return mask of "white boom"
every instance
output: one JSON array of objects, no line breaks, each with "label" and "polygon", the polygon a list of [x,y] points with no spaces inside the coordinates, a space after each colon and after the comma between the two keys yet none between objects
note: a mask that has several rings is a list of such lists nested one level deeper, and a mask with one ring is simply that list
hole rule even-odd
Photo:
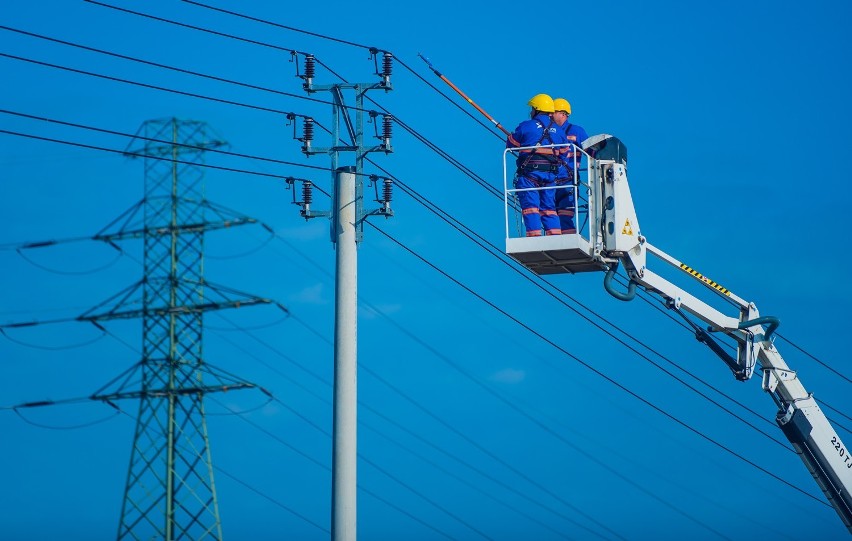
[{"label": "white boom", "polygon": [[[642,234],[627,179],[626,148],[617,138],[609,135],[596,135],[583,142],[582,149],[587,159],[587,181],[564,189],[584,188],[587,193],[589,226],[586,234],[578,227],[578,234],[531,237],[510,237],[509,230],[510,197],[516,191],[508,187],[509,177],[504,174],[507,214],[507,253],[536,273],[545,274],[605,271],[604,287],[612,295],[627,302],[635,297],[637,286],[662,297],[671,309],[694,316],[709,325],[706,330],[685,317],[696,333],[696,338],[711,348],[727,365],[739,381],[749,380],[758,364],[762,373],[762,387],[779,407],[775,420],[848,529],[852,533],[852,460],[850,453],[810,393],[804,387],[796,371],[789,368],[773,343],[772,336],[780,322],[776,317],[761,316],[755,306],[650,244]],[[739,312],[734,315],[726,315],[649,269],[650,256],[680,270],[731,303]],[[737,345],[737,358],[730,355],[709,333],[719,333],[733,338]],[[619,263],[626,269],[629,280],[626,290],[618,291],[612,284]],[[506,161],[508,151],[504,155],[504,172]]]}]

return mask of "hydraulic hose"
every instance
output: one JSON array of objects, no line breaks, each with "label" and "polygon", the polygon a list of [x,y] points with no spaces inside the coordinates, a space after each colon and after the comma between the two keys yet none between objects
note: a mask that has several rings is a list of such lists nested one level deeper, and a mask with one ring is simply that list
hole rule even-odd
[{"label": "hydraulic hose", "polygon": [[738,326],[739,329],[745,329],[752,326],[757,325],[767,324],[768,326],[764,336],[764,340],[768,341],[771,336],[780,325],[780,319],[774,316],[762,316],[751,320],[740,322]]},{"label": "hydraulic hose", "polygon": [[617,299],[624,301],[630,301],[634,299],[636,295],[636,290],[637,284],[634,280],[629,280],[627,291],[624,293],[616,290],[612,285],[612,281],[618,265],[614,265],[610,267],[605,276],[603,284],[606,291]]}]

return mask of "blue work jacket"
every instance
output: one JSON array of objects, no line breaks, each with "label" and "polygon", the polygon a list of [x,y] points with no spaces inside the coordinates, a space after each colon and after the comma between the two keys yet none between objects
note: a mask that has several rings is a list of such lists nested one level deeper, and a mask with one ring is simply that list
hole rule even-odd
[{"label": "blue work jacket", "polygon": [[[519,124],[513,133],[507,139],[506,148],[512,148],[542,145],[559,144],[567,142],[564,131],[554,123],[548,114],[540,113],[534,117]],[[549,149],[542,149],[539,151],[521,150],[517,162],[519,166],[526,162],[532,153],[537,154],[531,158],[553,161],[554,153]]]},{"label": "blue work jacket", "polygon": [[[559,127],[567,141],[576,144],[578,147],[588,136],[585,130],[580,126],[567,122]],[[567,147],[567,150],[561,154],[563,163],[557,176],[561,178],[568,176],[568,172],[565,168],[574,168],[575,155],[578,169],[580,166],[583,155],[581,152],[575,151],[574,147]]]}]

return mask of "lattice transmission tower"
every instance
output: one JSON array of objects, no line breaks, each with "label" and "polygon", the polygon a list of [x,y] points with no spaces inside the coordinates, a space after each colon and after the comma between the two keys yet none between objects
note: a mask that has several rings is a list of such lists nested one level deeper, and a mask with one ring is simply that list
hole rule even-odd
[{"label": "lattice transmission tower", "polygon": [[144,279],[83,314],[79,319],[92,321],[138,317],[142,318],[142,360],[93,394],[91,398],[108,402],[128,398],[140,400],[117,538],[141,540],[221,540],[222,534],[203,399],[207,393],[255,386],[204,362],[202,345],[203,315],[206,311],[271,302],[207,282],[203,275],[204,234],[211,229],[256,222],[205,201],[202,164],[207,151],[224,145],[203,122],[171,118],[145,122],[125,152],[130,156],[144,158],[145,198],[104,229],[119,227],[118,233],[99,233],[98,238],[109,241],[135,237],[144,239]]}]

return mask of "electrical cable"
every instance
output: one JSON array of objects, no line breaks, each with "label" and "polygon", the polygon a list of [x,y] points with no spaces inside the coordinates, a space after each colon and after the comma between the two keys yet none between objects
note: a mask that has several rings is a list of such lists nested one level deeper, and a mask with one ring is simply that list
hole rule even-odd
[{"label": "electrical cable", "polygon": [[[182,0],[188,3],[243,18],[285,29],[310,35],[366,49],[384,51],[384,50],[336,38],[329,36],[292,27],[253,17],[208,5],[198,2],[187,0]],[[90,0],[85,0],[91,3],[146,17],[153,18],[165,22],[176,24],[197,30],[213,33],[225,37],[247,41],[260,45],[287,50],[293,50],[287,48],[279,47],[266,43],[258,42],[251,40],[247,40],[234,35],[221,33],[198,27],[187,25],[173,21],[136,12]],[[397,58],[397,61],[425,82],[436,91],[460,108],[461,107],[428,82],[407,65]],[[823,363],[799,347],[793,344],[798,349],[812,358],[817,362],[847,381],[852,381],[829,366]],[[474,117],[470,115],[489,131],[499,138],[503,138],[500,135],[492,131],[490,127],[480,122]],[[400,123],[407,131],[416,137],[419,137],[419,133],[410,129],[402,123]],[[326,67],[331,73],[345,81],[345,79],[320,61],[320,64]],[[303,96],[294,95],[295,97],[304,98]]]},{"label": "electrical cable", "polygon": [[[517,412],[535,425],[561,442],[643,493],[679,514],[723,538],[728,538],[706,524],[682,510],[650,490],[621,473],[592,454],[584,450],[539,420],[519,408],[509,400],[478,380],[456,363],[445,356],[421,339],[394,323],[396,327],[434,355],[442,360],[470,381],[500,402]],[[456,429],[437,416],[421,406],[394,387],[384,378],[376,372],[363,365],[359,368],[374,378],[396,391],[399,395],[438,422],[491,458],[500,461],[499,457],[471,438],[463,432]],[[519,470],[513,466],[503,463],[510,470],[526,479],[539,489],[553,498],[613,533],[610,529],[577,508],[572,504],[560,496],[539,483],[533,482]],[[492,304],[491,306],[506,315],[503,311]],[[379,314],[384,315],[380,310]]]},{"label": "electrical cable", "polygon": [[[766,435],[771,439],[773,439],[773,441],[778,441],[776,440],[770,436]],[[706,437],[703,435],[696,431],[696,433],[700,434],[702,437]],[[5,132],[5,130],[0,130],[0,133]],[[802,491],[805,495],[806,494],[811,495],[806,492]],[[802,490],[797,487],[796,488],[796,489],[801,491]],[[226,170],[230,170],[230,168],[225,168]],[[634,394],[634,396],[638,396],[631,392],[630,394]],[[82,145],[88,147],[90,146],[88,145]],[[784,482],[788,484],[787,482],[782,480],[782,482]],[[732,413],[732,415],[736,416],[736,415]],[[665,415],[671,415],[669,414],[665,413],[667,414]],[[759,431],[761,430],[757,429],[755,429]],[[750,423],[746,423],[749,424],[751,427]],[[680,421],[678,420],[678,422],[682,422]],[[744,460],[748,460],[746,459],[744,458]],[[780,478],[777,479],[781,480]],[[110,150],[108,149],[107,149],[105,150]],[[609,381],[614,381],[612,380],[611,380]],[[643,399],[642,399],[643,401],[645,400]],[[655,406],[654,406],[655,408],[657,407]],[[728,411],[727,408],[726,411]],[[664,411],[662,410],[661,410],[659,411]],[[722,445],[720,444],[719,444],[717,445]],[[50,140],[49,138],[48,140]],[[791,486],[793,486],[792,484]],[[812,495],[811,497],[813,497]],[[715,444],[715,441],[714,442]],[[785,447],[786,449],[786,446]]]},{"label": "electrical cable", "polygon": [[453,105],[500,140],[505,141],[504,136],[494,130],[487,124],[483,122],[454,100],[422,76],[407,64],[400,57],[394,57],[396,61],[433,90],[442,96]]},{"label": "electrical cable", "polygon": [[[408,446],[404,445],[368,424],[361,421],[364,427],[378,435],[391,445],[395,446],[405,451],[434,468],[448,477],[455,480],[484,497],[502,506],[511,512],[516,513],[533,523],[537,524],[562,539],[573,539],[565,536],[565,533],[545,523],[528,513],[522,510],[519,506],[508,503],[498,498],[491,492],[480,487],[447,469],[431,459]],[[585,530],[585,526],[576,524]],[[574,522],[573,519],[568,518],[569,521]],[[505,487],[510,486],[504,483]]]},{"label": "electrical cable", "polygon": [[775,335],[782,339],[793,347],[836,375],[847,382],[852,383],[852,379],[841,373],[835,369],[808,352],[789,339],[777,332],[776,331]]},{"label": "electrical cable", "polygon": [[[401,430],[420,440],[424,445],[432,447],[456,461],[460,460],[443,449],[436,446],[429,440],[425,439],[404,426],[394,421],[382,413],[363,402],[359,402],[360,405]],[[314,261],[282,236],[278,239],[295,252],[304,260],[311,264],[314,269],[327,278],[334,278],[328,270]],[[410,337],[428,350],[432,350],[431,346],[422,344],[421,340],[402,327],[386,314],[364,299],[359,297],[359,301],[378,315],[390,320],[392,325],[401,329],[403,333]],[[532,500],[524,494],[518,494],[517,491],[472,465],[462,461],[462,465],[468,468],[526,499],[540,506],[545,505]],[[400,394],[402,392],[393,385],[391,389]],[[514,398],[509,398],[513,403],[518,401]],[[680,486],[681,489],[689,491],[686,487]],[[442,354],[433,352],[433,354],[440,356]],[[698,492],[697,496],[705,497]],[[503,463],[498,457],[498,462]],[[328,339],[324,341],[331,343]],[[763,524],[762,527],[769,528]],[[553,510],[545,506],[549,510]]]},{"label": "electrical cable", "polygon": [[[192,0],[181,0],[187,3],[251,20],[276,27],[293,31],[329,40],[370,50],[377,50],[387,52],[386,50],[344,40],[330,36],[293,27],[223,9]],[[395,57],[397,61],[426,84],[460,109],[464,110],[461,106],[438,89],[406,64],[400,58]],[[788,341],[792,345],[820,364],[845,380],[852,383],[852,380],[821,361],[798,346]],[[469,116],[498,138],[502,139],[501,135],[493,131],[490,126],[480,121],[468,112]],[[414,136],[418,137],[420,133],[404,125],[395,115],[395,120]],[[333,74],[346,82],[344,78],[323,64]]]},{"label": "electrical cable", "polygon": [[141,355],[141,351],[136,347],[130,344],[125,340],[114,333],[111,332],[105,327],[96,321],[91,320],[90,323],[91,323],[106,334],[135,353]]},{"label": "electrical cable", "polygon": [[78,343],[60,346],[47,346],[29,343],[11,337],[1,325],[0,327],[0,334],[8,340],[14,343],[27,347],[37,349],[54,351],[74,349],[88,346],[102,339],[106,334],[105,332],[87,341]]},{"label": "electrical cable", "polygon": [[[760,432],[786,449],[790,450],[787,444],[777,439],[756,427],[735,413],[729,410],[703,393],[699,391],[645,356],[621,340],[578,312],[578,311],[563,303],[567,307],[571,308],[576,313],[627,347],[653,365],[703,397],[738,419]],[[690,373],[643,342],[637,339],[624,331],[617,326],[611,325],[646,348],[656,354],[671,365],[681,370],[709,387],[718,393],[757,416],[762,420],[768,422],[764,417],[730,397],[718,389],[710,385],[705,381]],[[397,118],[397,122],[413,135],[425,143],[428,141],[420,135],[418,131],[411,129]],[[587,311],[592,313],[602,320],[604,320],[604,318],[589,308],[579,303],[568,295],[560,290],[565,296],[581,306]],[[388,171],[377,164],[371,159],[367,158],[367,160],[386,174],[391,175]],[[492,244],[496,256],[499,251],[498,259],[506,260],[502,250],[498,251]],[[479,183],[484,187],[493,188],[490,184],[485,183],[483,178],[483,183]],[[332,70],[330,71],[345,82],[347,81]],[[390,177],[399,184],[399,180],[392,176]],[[482,241],[487,242],[482,237],[477,235]],[[376,102],[368,97],[377,106]],[[387,110],[379,106],[383,110],[387,112]],[[523,276],[527,277],[525,274],[521,273]],[[546,283],[541,277],[541,281]],[[514,266],[513,269],[517,270]]]},{"label": "electrical cable", "polygon": [[[718,507],[730,515],[735,515],[754,524],[764,531],[771,531],[779,538],[785,538],[795,541],[793,538],[769,525],[756,522],[747,509],[743,510],[734,501],[734,509],[729,505],[730,499],[722,502],[715,501],[703,491],[694,489],[688,481],[685,483],[665,477],[660,473],[638,463],[630,457],[620,452],[615,448],[606,449],[626,463],[630,463],[659,479],[674,486],[683,491],[703,500],[709,504]],[[546,413],[542,410],[533,406],[521,397],[514,395],[506,397],[513,402],[520,405],[541,418],[543,422],[555,427],[561,426],[566,431],[572,431],[574,435],[579,436],[590,442],[593,448],[604,448],[608,447],[607,443],[595,440],[573,429],[563,420],[558,419],[551,414]],[[769,489],[760,487],[772,496],[776,494]]]},{"label": "electrical cable", "polygon": [[[551,497],[570,507],[587,518],[608,529],[559,496],[528,477],[516,468],[501,459],[470,438],[464,433],[449,425],[420,404],[413,400],[395,386],[383,378],[366,366],[362,365],[361,369],[369,374],[437,421],[479,450],[526,480],[532,485],[545,492]],[[485,387],[457,364],[447,358],[413,334],[400,326],[375,306],[361,299],[373,311],[387,319],[411,339],[416,342],[479,386]],[[621,475],[591,455],[578,448],[572,443],[534,419],[527,413],[519,409],[508,400],[501,398],[502,402],[530,419],[559,440],[583,454],[595,462],[619,476]],[[624,477],[624,479],[640,490],[646,492],[666,505],[672,505]],[[711,528],[677,508],[673,507],[675,511],[717,533]],[[485,388],[490,394],[495,394],[491,389]],[[361,405],[372,410],[367,404]],[[609,530],[613,534],[619,537],[618,534]],[[332,342],[326,339],[327,344]],[[382,418],[387,417],[379,414]]]},{"label": "electrical cable", "polygon": [[[0,28],[59,43],[125,59],[183,73],[237,85],[244,86],[277,94],[331,105],[335,103],[249,84],[204,74],[128,56],[52,38],[0,25]],[[79,70],[64,67],[24,58],[10,56],[16,59],[72,71],[97,77],[107,78],[111,80],[209,100],[283,114],[288,114],[287,112],[206,96],[189,93],[181,91]],[[451,155],[421,135],[418,130],[412,128],[398,117],[394,115],[394,120],[410,134],[437,153],[476,182],[502,199],[502,193]],[[345,82],[344,78],[322,62],[317,61],[334,75]],[[371,98],[366,98],[386,113],[391,113]],[[362,111],[366,110],[340,104],[344,108]],[[101,6],[114,7],[98,2],[90,2]],[[148,15],[126,10],[121,10],[144,16]],[[165,22],[174,22],[163,19],[156,18]],[[4,54],[0,52],[0,56],[9,56]],[[227,36],[237,39],[236,36]]]},{"label": "electrical cable", "polygon": [[[836,408],[819,399],[815,399],[819,404],[833,411],[847,420],[852,421],[852,418]],[[834,420],[831,421],[836,424],[848,432],[852,433],[849,429],[844,427]]]},{"label": "electrical cable", "polygon": [[[274,440],[283,445],[300,456],[313,463],[322,469],[330,473],[332,472],[331,467],[310,456],[310,455],[300,450],[283,439],[243,415],[238,415],[238,417]],[[456,517],[453,513],[446,510],[440,505],[400,480],[375,463],[367,459],[359,453],[360,458],[402,486],[431,504],[467,526],[466,522]],[[378,500],[390,505],[395,509],[416,520],[421,524],[450,539],[454,538],[439,529],[414,516],[382,498]],[[376,497],[375,493],[365,490],[370,495]],[[219,402],[225,408],[231,410],[228,406]],[[480,534],[487,539],[492,539],[486,535]],[[472,528],[479,533],[479,530]],[[364,490],[362,486],[358,488]]]},{"label": "electrical cable", "polygon": [[[5,251],[31,249],[49,247],[57,244],[86,241],[94,240],[92,236],[83,237],[77,236],[79,237],[67,237],[62,239],[56,240],[53,239],[41,241],[8,243],[0,244],[0,251]],[[0,113],[6,113],[6,111],[0,110]],[[120,250],[119,246],[114,248]]]},{"label": "electrical cable", "polygon": [[17,408],[13,408],[13,410],[18,417],[26,423],[30,425],[38,428],[54,430],[74,430],[93,426],[104,423],[112,419],[121,412],[117,411],[108,416],[94,421],[75,425],[63,426],[55,426],[38,423],[26,418]]},{"label": "electrical cable", "polygon": [[[229,413],[216,413],[208,411],[205,411],[204,416],[226,416],[243,415],[261,410],[273,401],[273,397],[262,388],[258,387],[258,389],[267,394],[267,399],[263,402],[255,406],[246,409],[238,410],[232,410],[229,408]],[[221,406],[221,402],[212,397],[211,400],[220,404]]]},{"label": "electrical cable", "polygon": [[[370,51],[391,52],[385,49],[368,46],[297,28],[254,17],[217,7],[190,0],[181,0],[187,3],[197,6],[235,16],[241,18],[283,29],[305,34],[340,43],[362,48]],[[488,125],[484,123],[410,67],[397,56],[394,55],[394,59],[401,65],[424,83],[446,99],[463,113],[502,140],[502,136],[491,129]],[[242,38],[232,35],[226,36],[235,39],[242,39]],[[331,71],[326,65],[316,60],[322,65]],[[269,44],[262,44],[269,47],[275,47]],[[96,2],[91,2],[101,5],[107,5]]]},{"label": "electrical cable", "polygon": [[76,317],[67,317],[65,318],[59,318],[40,320],[34,320],[23,322],[17,322],[0,324],[0,329],[17,328],[28,327],[47,324],[63,323],[80,320]]},{"label": "electrical cable", "polygon": [[[201,7],[253,21],[271,25],[283,29],[294,31],[308,35],[325,39],[370,50],[375,50],[384,52],[383,50],[349,41],[328,36],[321,34],[287,26],[246,15],[190,0],[182,0],[183,2]],[[91,0],[86,0],[87,2],[98,3]]]},{"label": "electrical cable", "polygon": [[279,325],[288,319],[290,319],[292,316],[288,314],[284,317],[278,320],[268,323],[237,329],[231,329],[220,327],[212,326],[208,324],[203,325],[205,330],[215,330],[225,332],[229,332],[233,331],[244,332],[248,330],[258,330],[262,329],[269,328]]},{"label": "electrical cable", "polygon": [[[330,401],[324,397],[277,368],[273,365],[268,363],[258,356],[218,332],[213,332],[223,340],[232,346],[250,357],[283,379],[327,405],[331,405]],[[274,350],[279,354],[287,361],[303,370],[308,371],[301,364],[286,356],[278,350]],[[327,386],[331,386],[328,382],[322,379],[317,376],[320,382],[324,383]],[[245,335],[254,336],[249,332],[244,332]],[[239,326],[234,329],[240,330]]]},{"label": "electrical cable", "polygon": [[20,410],[24,409],[73,404],[86,403],[92,401],[91,397],[77,397],[57,400],[45,400],[25,402],[9,406],[0,406],[0,411],[7,410],[11,410],[26,423],[41,428],[55,430],[70,430],[88,427],[103,423],[111,419],[116,415],[123,412],[114,404],[110,403],[106,404],[114,409],[113,414],[109,416],[96,420],[75,425],[63,426],[54,426],[37,423],[26,418]]},{"label": "electrical cable", "polygon": [[[586,530],[586,527],[576,522],[570,517],[548,505],[541,502],[519,491],[515,488],[474,466],[433,444],[429,446],[436,448],[444,454],[508,490],[572,523]],[[331,383],[306,368],[300,363],[289,357],[251,333],[247,332],[245,334],[281,357],[300,370],[308,374],[327,387],[332,387]],[[254,358],[286,379],[324,403],[330,405],[328,400],[315,393],[261,360],[257,357],[249,354]],[[540,489],[542,485],[534,481],[509,463],[490,452],[490,457],[507,468],[514,471],[531,485]],[[411,432],[374,408],[359,400],[359,404],[384,419],[408,432]],[[549,496],[569,507],[575,509],[578,513],[591,520],[597,522],[580,510],[551,491]],[[454,428],[450,429],[477,448],[478,444],[460,431]],[[397,387],[385,380],[379,380],[398,394],[405,395]],[[433,416],[426,407],[414,401],[418,408]],[[319,336],[323,336],[319,332],[308,326],[309,330]],[[598,524],[620,538],[622,537],[605,526]],[[332,342],[324,337],[324,341],[333,346]],[[361,370],[369,370],[362,365]],[[412,434],[419,439],[423,437]],[[247,353],[246,349],[238,348]],[[231,340],[227,341],[236,346]],[[413,400],[407,397],[408,402]]]},{"label": "electrical cable", "polygon": [[[512,505],[498,498],[493,494],[479,487],[471,482],[456,474],[408,446],[404,445],[364,420],[360,418],[359,423],[392,444],[431,466],[444,474],[497,503],[564,538],[564,533],[559,531]],[[461,460],[428,441],[407,428],[384,415],[359,399],[359,406],[375,413],[383,419],[456,460]],[[301,419],[307,424],[325,436],[332,439],[332,434],[294,408],[276,397],[274,401]],[[496,482],[522,496],[523,494],[513,489],[508,484],[500,482],[495,477],[489,476]],[[588,529],[569,517],[563,515],[565,519],[584,529]],[[537,501],[529,500],[536,505],[541,506]],[[589,532],[597,535],[595,531],[588,530]],[[326,402],[329,406],[332,402]]]},{"label": "electrical cable", "polygon": [[227,477],[286,511],[323,532],[327,534],[331,534],[330,530],[308,518],[286,505],[271,497],[228,472],[217,465],[213,465],[213,469],[221,473]]},{"label": "electrical cable", "polygon": [[77,276],[97,273],[115,265],[124,254],[124,252],[119,249],[118,254],[110,261],[98,267],[90,269],[78,271],[71,271],[54,269],[42,264],[36,262],[24,254],[21,248],[15,250],[19,256],[30,264],[38,268],[54,274],[67,275],[73,275]]},{"label": "electrical cable", "polygon": [[[224,99],[194,93],[131,80],[60,65],[38,60],[0,52],[0,57],[2,57],[69,72],[90,76],[115,82],[119,82],[149,89],[157,90],[194,98],[266,112],[282,115],[286,115],[287,111]],[[296,98],[328,105],[334,105],[334,102],[326,101],[294,94],[286,94]],[[344,108],[367,112],[373,111],[343,105]],[[186,73],[200,76],[204,75],[188,72]],[[269,90],[275,92],[279,91]]]},{"label": "electrical cable", "polygon": [[[189,70],[138,58],[42,35],[6,26],[0,25],[0,29],[36,38],[125,60],[167,70],[252,89],[327,105],[334,105],[334,102],[259,86]],[[238,104],[236,102],[187,93],[179,91],[99,74],[51,64],[32,59],[3,54],[3,55],[14,59],[38,64],[120,82],[197,97],[230,104]],[[267,111],[275,112],[286,115],[288,112],[244,104],[239,104],[242,106]],[[367,112],[369,111],[349,106],[344,108]]]},{"label": "electrical cable", "polygon": [[721,449],[745,462],[751,466],[823,505],[830,505],[819,498],[800,488],[703,433],[626,387],[560,346],[531,327],[491,302],[438,267],[371,223],[366,222],[378,232],[401,248],[481,301],[511,320],[554,348],[571,358],[618,388],[634,397],[666,417]]},{"label": "electrical cable", "polygon": [[[325,471],[331,472],[331,467],[316,458],[292,445],[284,439],[267,429],[258,424],[244,415],[238,415],[239,418],[268,436],[279,443],[283,445],[293,452]],[[219,401],[217,401],[221,406],[233,412],[233,410],[228,406]]]},{"label": "electrical cable", "polygon": [[217,260],[229,260],[246,257],[258,252],[267,246],[273,239],[275,235],[269,235],[262,243],[251,249],[238,253],[226,255],[211,255],[205,252],[205,258]]},{"label": "electrical cable", "polygon": [[[193,145],[164,140],[82,124],[8,110],[0,109],[0,114],[5,114],[102,133],[185,148],[240,158],[255,160],[276,164],[333,172],[331,168],[313,165],[303,164],[284,160]],[[63,242],[73,242],[91,240],[102,240],[100,235],[89,237],[72,237],[64,239],[21,243],[12,243],[0,245],[0,250],[9,249],[27,249],[53,245]],[[95,149],[138,157],[171,161],[177,163],[201,167],[218,168],[207,164],[183,161],[175,159],[116,150],[99,147],[91,147]],[[274,175],[252,171],[235,170],[234,172],[279,178],[287,180],[292,176]],[[314,121],[315,125],[330,133],[332,132],[319,122]],[[316,190],[330,197],[329,193],[318,186],[314,185]],[[28,137],[25,133],[20,135]],[[58,140],[50,142],[63,142]],[[73,145],[76,143],[68,142]]]},{"label": "electrical cable", "polygon": [[[431,210],[442,219],[522,277],[559,302],[564,306],[663,372],[712,403],[780,445],[787,450],[791,450],[786,444],[759,429],[752,424],[706,395],[646,356],[557,296],[553,291],[557,291],[586,311],[593,314],[605,322],[604,318],[566,293],[552,286],[539,276],[537,281],[530,277],[528,273],[522,271],[506,257],[502,251],[482,237],[462,224],[375,163],[373,164],[390,176],[406,193]],[[669,364],[682,371],[716,392],[757,416],[763,421],[770,422],[757,412],[742,404],[715,387],[681,367],[676,363],[610,322],[610,325],[658,356]],[[547,283],[550,287],[542,285]]]},{"label": "electrical cable", "polygon": [[[330,533],[330,531],[323,526],[316,523],[306,517],[288,506],[278,501],[259,490],[253,487],[244,481],[229,473],[217,465],[213,465],[213,469],[214,469],[229,478],[279,507],[287,511],[302,520],[326,533]],[[130,420],[137,421],[133,416],[122,410],[117,412],[123,414]]]},{"label": "electrical cable", "polygon": [[[462,520],[458,517],[454,517],[463,522],[464,523],[476,531],[485,537],[488,538],[488,536],[484,534],[475,528],[468,524],[467,524]],[[396,479],[396,478],[386,472],[382,472],[394,479]],[[373,464],[371,464],[377,467],[378,467],[377,465]],[[452,517],[452,513],[450,513],[451,515]],[[439,508],[441,507],[439,506],[438,506]],[[381,469],[380,470],[381,472]],[[409,488],[410,490],[410,487]],[[416,494],[416,491],[415,492]]]},{"label": "electrical cable", "polygon": [[[618,338],[613,335],[606,330],[601,327],[597,324],[589,320],[593,325],[597,326],[602,330],[614,338],[619,341],[627,347],[647,360],[659,368],[679,381],[680,381],[689,387],[693,389],[695,389],[694,388],[685,383],[676,376],[673,375],[666,370],[655,363],[634,349],[630,346],[625,343]],[[786,445],[752,425],[734,413],[720,405],[699,391],[695,390],[697,392],[712,402],[731,414],[732,415],[741,420],[750,426],[751,426],[768,437],[774,441],[775,441],[781,445],[785,448],[787,448]],[[588,318],[579,313],[577,310],[564,303],[563,304],[570,308],[577,313],[588,320]],[[397,183],[402,185],[405,190],[405,185],[401,183],[398,179],[393,179],[397,181]],[[65,141],[61,141],[49,139],[47,139],[56,142],[63,142]],[[387,171],[380,167],[381,170],[388,174],[389,174]],[[233,169],[229,168],[223,168],[226,170],[233,171]],[[595,312],[587,308],[586,309],[594,314]],[[83,146],[91,148],[93,148],[88,145],[81,145]],[[0,133],[4,132],[6,130],[0,130]],[[212,166],[208,167],[218,168],[220,167]],[[242,172],[250,173],[251,172],[243,171]],[[110,150],[112,149],[101,149],[104,150]],[[521,275],[526,277],[522,272]],[[274,176],[276,175],[266,175],[269,176]],[[719,391],[716,392],[719,392],[724,395],[724,394]],[[113,152],[118,152],[113,150],[112,150]],[[280,176],[276,176],[276,177],[280,178]],[[413,195],[410,192],[409,195]],[[75,144],[73,143],[68,143],[71,144]],[[549,290],[548,293],[550,293]],[[64,142],[67,143],[69,142]],[[97,148],[99,147],[94,147]],[[600,317],[602,316],[597,316]]]},{"label": "electrical cable", "polygon": [[45,400],[25,402],[9,406],[0,406],[0,410],[13,410],[42,407],[60,405],[86,403],[92,399],[89,397],[74,397],[76,398],[71,398],[55,400]]},{"label": "electrical cable", "polygon": [[309,54],[297,50],[281,46],[277,46],[262,42],[229,34],[216,31],[209,29],[175,21],[148,14],[93,0],[83,0],[88,3],[126,13],[136,15],[186,28],[192,29],[219,36],[238,40],[243,42],[271,48],[287,52],[297,52],[301,54]]},{"label": "electrical cable", "polygon": [[[128,155],[172,162],[185,165],[189,165],[230,172],[285,180],[287,176],[260,172],[239,169],[221,166],[189,162],[173,158],[146,154],[137,152],[130,152],[76,142],[29,134],[0,129],[0,133],[72,146],[124,155]],[[292,166],[303,167],[328,171],[332,169],[321,167],[295,163],[291,163]]]}]

